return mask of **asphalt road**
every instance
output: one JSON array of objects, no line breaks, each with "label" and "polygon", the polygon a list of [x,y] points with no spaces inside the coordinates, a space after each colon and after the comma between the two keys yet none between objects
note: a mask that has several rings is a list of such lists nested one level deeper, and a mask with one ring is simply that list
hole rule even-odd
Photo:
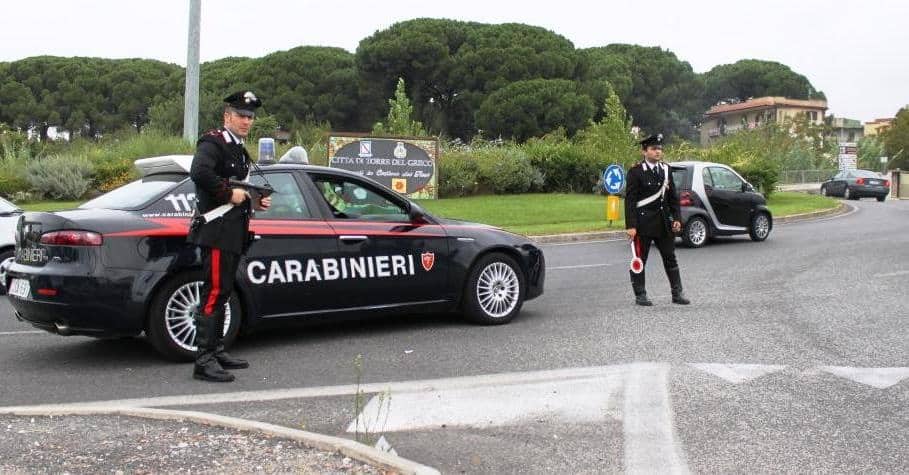
[{"label": "asphalt road", "polygon": [[[164,363],[141,338],[103,341],[43,334],[14,319],[4,297],[0,303],[0,406],[137,399],[134,404],[209,411],[374,441],[381,435],[402,456],[451,472],[488,473],[589,472],[909,472],[909,299],[909,202],[862,200],[850,215],[778,226],[764,244],[746,238],[724,238],[700,250],[678,250],[687,295],[695,302],[687,308],[670,304],[668,284],[656,258],[648,266],[649,293],[656,307],[634,307],[627,273],[628,247],[624,241],[544,246],[548,269],[545,295],[526,304],[520,317],[507,326],[474,327],[449,316],[412,316],[294,329],[254,335],[239,342],[234,352],[253,363],[230,385],[205,384],[190,379],[191,366]],[[362,368],[355,368],[356,355],[362,355]],[[363,386],[351,386],[360,376]]]}]

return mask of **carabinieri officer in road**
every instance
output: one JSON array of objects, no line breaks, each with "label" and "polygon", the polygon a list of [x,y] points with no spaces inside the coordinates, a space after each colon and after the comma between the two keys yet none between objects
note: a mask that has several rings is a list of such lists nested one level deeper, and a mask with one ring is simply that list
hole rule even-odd
[{"label": "carabinieri officer in road", "polygon": [[195,317],[197,353],[193,374],[193,378],[216,382],[231,382],[235,377],[224,369],[248,368],[248,362],[231,356],[225,351],[223,343],[225,316],[225,305],[230,299],[239,262],[249,243],[248,227],[253,205],[258,209],[267,209],[271,203],[270,198],[264,197],[251,204],[250,194],[243,188],[230,186],[230,179],[246,181],[252,161],[243,141],[247,136],[253,123],[256,110],[262,102],[250,91],[234,93],[224,99],[223,127],[205,132],[198,141],[190,173],[191,178],[196,186],[197,209],[187,241],[201,246],[205,280],[200,295],[200,307]]},{"label": "carabinieri officer in road", "polygon": [[[625,215],[627,234],[634,241],[638,256],[646,264],[651,243],[655,243],[660,252],[664,268],[670,283],[673,303],[685,305],[690,303],[683,292],[678,264],[675,253],[675,237],[681,230],[681,215],[679,201],[669,166],[661,162],[663,141],[662,133],[650,136],[639,142],[642,148],[643,160],[631,167],[627,175],[627,184],[625,202]],[[637,305],[648,306],[654,305],[647,295],[645,285],[645,270],[637,274],[630,271],[631,281]]]}]

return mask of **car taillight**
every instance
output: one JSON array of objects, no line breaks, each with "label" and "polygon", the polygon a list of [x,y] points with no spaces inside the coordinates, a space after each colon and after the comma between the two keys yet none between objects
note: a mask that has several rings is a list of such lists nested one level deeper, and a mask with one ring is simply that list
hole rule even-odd
[{"label": "car taillight", "polygon": [[883,186],[888,187],[890,186],[890,181],[888,180],[884,180]]},{"label": "car taillight", "polygon": [[694,200],[691,191],[684,191],[680,193],[679,202],[680,206],[694,206]]},{"label": "car taillight", "polygon": [[40,244],[70,246],[98,246],[102,245],[103,240],[100,234],[88,231],[66,230],[64,231],[56,231],[43,234],[40,239]]},{"label": "car taillight", "polygon": [[865,180],[862,178],[858,178],[855,183],[861,185],[865,183]]}]

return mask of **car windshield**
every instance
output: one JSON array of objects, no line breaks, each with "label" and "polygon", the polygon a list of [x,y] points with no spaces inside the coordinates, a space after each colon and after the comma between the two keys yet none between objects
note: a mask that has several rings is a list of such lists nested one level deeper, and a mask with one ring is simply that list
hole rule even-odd
[{"label": "car windshield", "polygon": [[79,206],[80,209],[104,209],[127,210],[140,208],[147,204],[153,199],[173,188],[179,183],[186,179],[186,175],[180,174],[159,174],[142,178],[108,192]]},{"label": "car windshield", "polygon": [[20,208],[8,201],[0,197],[0,212],[7,213],[21,210]]},{"label": "car windshield", "polygon": [[878,173],[866,170],[855,170],[850,173],[855,177],[868,178],[880,178],[880,175]]}]

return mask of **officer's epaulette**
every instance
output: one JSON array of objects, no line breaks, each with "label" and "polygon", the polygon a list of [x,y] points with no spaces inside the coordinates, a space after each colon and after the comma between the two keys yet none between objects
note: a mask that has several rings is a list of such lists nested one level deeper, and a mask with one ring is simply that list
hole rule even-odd
[{"label": "officer's epaulette", "polygon": [[632,168],[637,168],[641,167],[641,162],[638,162],[631,166],[633,167],[630,168],[634,169]]},{"label": "officer's epaulette", "polygon": [[203,133],[200,137],[199,141],[213,141],[222,144],[226,144],[230,142],[227,135],[224,130],[220,129],[212,129]]}]

